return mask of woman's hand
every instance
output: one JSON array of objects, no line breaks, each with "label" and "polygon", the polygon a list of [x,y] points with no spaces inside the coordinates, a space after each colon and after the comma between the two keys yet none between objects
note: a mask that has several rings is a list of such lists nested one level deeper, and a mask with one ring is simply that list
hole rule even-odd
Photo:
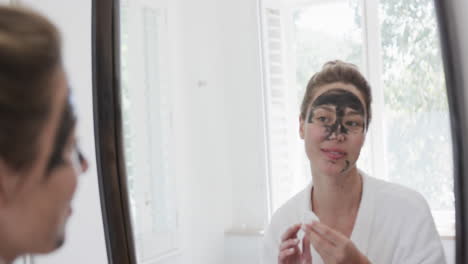
[{"label": "woman's hand", "polygon": [[326,264],[341,264],[345,263],[362,264],[370,264],[370,262],[355,246],[352,241],[342,234],[317,221],[315,221],[310,224],[304,225],[305,237],[307,237],[312,245],[322,258]]},{"label": "woman's hand", "polygon": [[312,259],[310,249],[310,243],[309,239],[306,235],[302,242],[303,251],[301,253],[299,246],[298,246],[301,241],[297,238],[297,233],[301,228],[301,224],[297,224],[287,229],[283,234],[281,238],[281,242],[279,250],[278,259],[278,264],[312,264]]}]

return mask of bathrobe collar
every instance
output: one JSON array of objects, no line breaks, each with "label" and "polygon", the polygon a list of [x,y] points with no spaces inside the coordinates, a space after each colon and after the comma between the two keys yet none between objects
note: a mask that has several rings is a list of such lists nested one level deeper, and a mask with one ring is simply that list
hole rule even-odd
[{"label": "bathrobe collar", "polygon": [[[353,229],[351,236],[351,240],[358,249],[365,255],[367,254],[370,240],[375,208],[374,195],[372,188],[369,187],[369,183],[372,179],[363,172],[364,171],[359,170],[360,175],[362,176],[363,186],[362,195],[361,200]],[[305,195],[301,196],[303,197],[302,205],[303,203],[303,208],[309,211],[312,211],[311,197],[311,193],[313,185],[314,184],[310,183],[305,190]]]}]

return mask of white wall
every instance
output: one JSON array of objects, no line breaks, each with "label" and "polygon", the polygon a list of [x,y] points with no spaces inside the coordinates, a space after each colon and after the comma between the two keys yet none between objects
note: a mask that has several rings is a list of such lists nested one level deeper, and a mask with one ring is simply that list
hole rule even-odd
[{"label": "white wall", "polygon": [[[179,0],[179,37],[174,39],[181,43],[174,50],[173,54],[180,50],[176,63],[181,67],[175,71],[186,77],[176,86],[178,93],[175,97],[179,104],[175,115],[176,133],[180,133],[176,138],[184,139],[188,142],[180,141],[179,150],[187,159],[179,175],[179,191],[183,192],[181,217],[186,221],[182,231],[183,242],[183,263],[227,263],[223,256],[224,246],[228,247],[225,252],[230,252],[230,246],[239,241],[232,237],[225,240],[224,231],[261,230],[266,223],[268,215],[266,197],[266,173],[264,131],[260,63],[257,21],[257,1],[245,0],[232,1],[226,0],[201,0],[197,1]],[[206,82],[206,86],[196,86],[200,80]],[[239,244],[237,248],[247,250],[246,245]]]},{"label": "white wall", "polygon": [[66,263],[70,264],[97,263],[102,264],[107,263],[107,257],[101,211],[95,157],[92,97],[91,33],[91,0],[70,1],[52,0],[21,0],[22,5],[30,6],[48,16],[59,28],[62,34],[63,40],[65,66],[75,101],[79,120],[78,129],[79,140],[82,150],[90,162],[90,170],[81,177],[76,195],[73,204],[73,213],[67,228],[67,241],[61,249],[46,257],[36,257],[34,263],[39,264],[61,264]]},{"label": "white wall", "polygon": [[177,187],[180,209],[179,216],[181,232],[181,253],[177,263],[223,263],[223,244],[225,224],[230,213],[229,192],[230,180],[227,173],[226,142],[226,119],[223,83],[221,77],[222,62],[221,51],[217,44],[219,32],[217,5],[217,0],[202,0],[196,1],[180,0],[170,1],[169,24],[169,32],[171,40],[172,72],[172,84],[174,88],[175,106],[173,119],[176,142],[176,167]]},{"label": "white wall", "polygon": [[[174,90],[175,106],[173,119],[176,142],[177,167],[176,172],[180,211],[179,216],[181,232],[180,251],[179,257],[169,258],[165,263],[225,263],[225,230],[261,229],[267,220],[266,193],[264,180],[265,174],[263,131],[261,96],[258,41],[258,34],[256,26],[256,2],[249,0],[235,1],[221,0],[179,0],[170,2],[169,11],[169,28],[172,63],[172,86]],[[227,247],[233,244],[229,239]]]},{"label": "white wall", "polygon": [[224,53],[225,61],[223,65],[225,74],[224,89],[226,89],[226,99],[228,135],[229,173],[232,180],[232,224],[231,229],[236,230],[242,229],[255,230],[263,229],[268,220],[267,189],[267,173],[266,152],[265,123],[263,114],[264,108],[263,104],[261,62],[259,38],[258,15],[257,1],[247,0],[238,0],[236,1],[222,1],[220,12],[223,16],[223,30],[219,36]]}]

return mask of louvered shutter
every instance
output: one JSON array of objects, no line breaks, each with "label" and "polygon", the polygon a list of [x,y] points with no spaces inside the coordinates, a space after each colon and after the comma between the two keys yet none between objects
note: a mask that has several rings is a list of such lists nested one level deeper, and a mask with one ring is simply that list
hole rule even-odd
[{"label": "louvered shutter", "polygon": [[282,10],[279,1],[263,1],[262,11],[262,34],[263,66],[265,97],[267,135],[268,139],[269,175],[270,194],[271,204],[273,210],[283,203],[285,199],[281,194],[285,194],[285,190],[291,189],[293,181],[291,173],[291,158],[290,151],[292,142],[290,142],[289,133],[291,128],[289,124],[290,115],[289,110],[288,88],[286,71],[285,54],[284,26]]}]

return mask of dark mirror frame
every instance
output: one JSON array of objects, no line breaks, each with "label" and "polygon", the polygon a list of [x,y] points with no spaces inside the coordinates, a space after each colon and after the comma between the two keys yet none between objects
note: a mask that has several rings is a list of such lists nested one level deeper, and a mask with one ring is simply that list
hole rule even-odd
[{"label": "dark mirror frame", "polygon": [[96,156],[96,161],[103,219],[108,259],[108,264],[136,264],[136,259],[128,197],[122,134],[122,121],[120,99],[120,59],[119,14],[119,0],[92,0],[92,56],[93,78],[93,101]]},{"label": "dark mirror frame", "polygon": [[[120,100],[120,53],[119,0],[92,0],[92,46],[93,80],[93,100],[97,166],[103,219],[109,264],[136,264],[136,259],[130,212],[123,151],[122,120]],[[454,14],[457,7],[457,0],[434,0],[438,21],[450,114],[454,163],[454,185],[456,216],[456,263],[461,264],[467,262],[468,245],[466,241],[468,221],[466,215],[468,211],[468,196],[463,193],[468,187],[468,181],[463,178],[468,168],[468,140],[467,107],[465,107],[465,86],[468,90],[468,83],[464,83],[462,68],[464,62],[468,68],[468,61],[462,61],[460,43],[458,37],[462,28],[457,28]]]},{"label": "dark mirror frame", "polygon": [[444,68],[449,106],[452,137],[454,180],[455,206],[456,212],[456,263],[460,264],[468,262],[468,245],[466,241],[468,234],[468,221],[467,217],[468,209],[468,197],[464,192],[468,191],[468,181],[464,179],[467,174],[468,158],[468,128],[467,123],[468,118],[467,107],[465,107],[465,95],[468,91],[468,82],[465,82],[463,76],[463,66],[468,67],[468,58],[462,58],[462,48],[468,49],[468,47],[461,47],[460,36],[465,33],[462,21],[456,21],[455,11],[460,7],[460,3],[456,0],[434,0],[438,22]]}]

